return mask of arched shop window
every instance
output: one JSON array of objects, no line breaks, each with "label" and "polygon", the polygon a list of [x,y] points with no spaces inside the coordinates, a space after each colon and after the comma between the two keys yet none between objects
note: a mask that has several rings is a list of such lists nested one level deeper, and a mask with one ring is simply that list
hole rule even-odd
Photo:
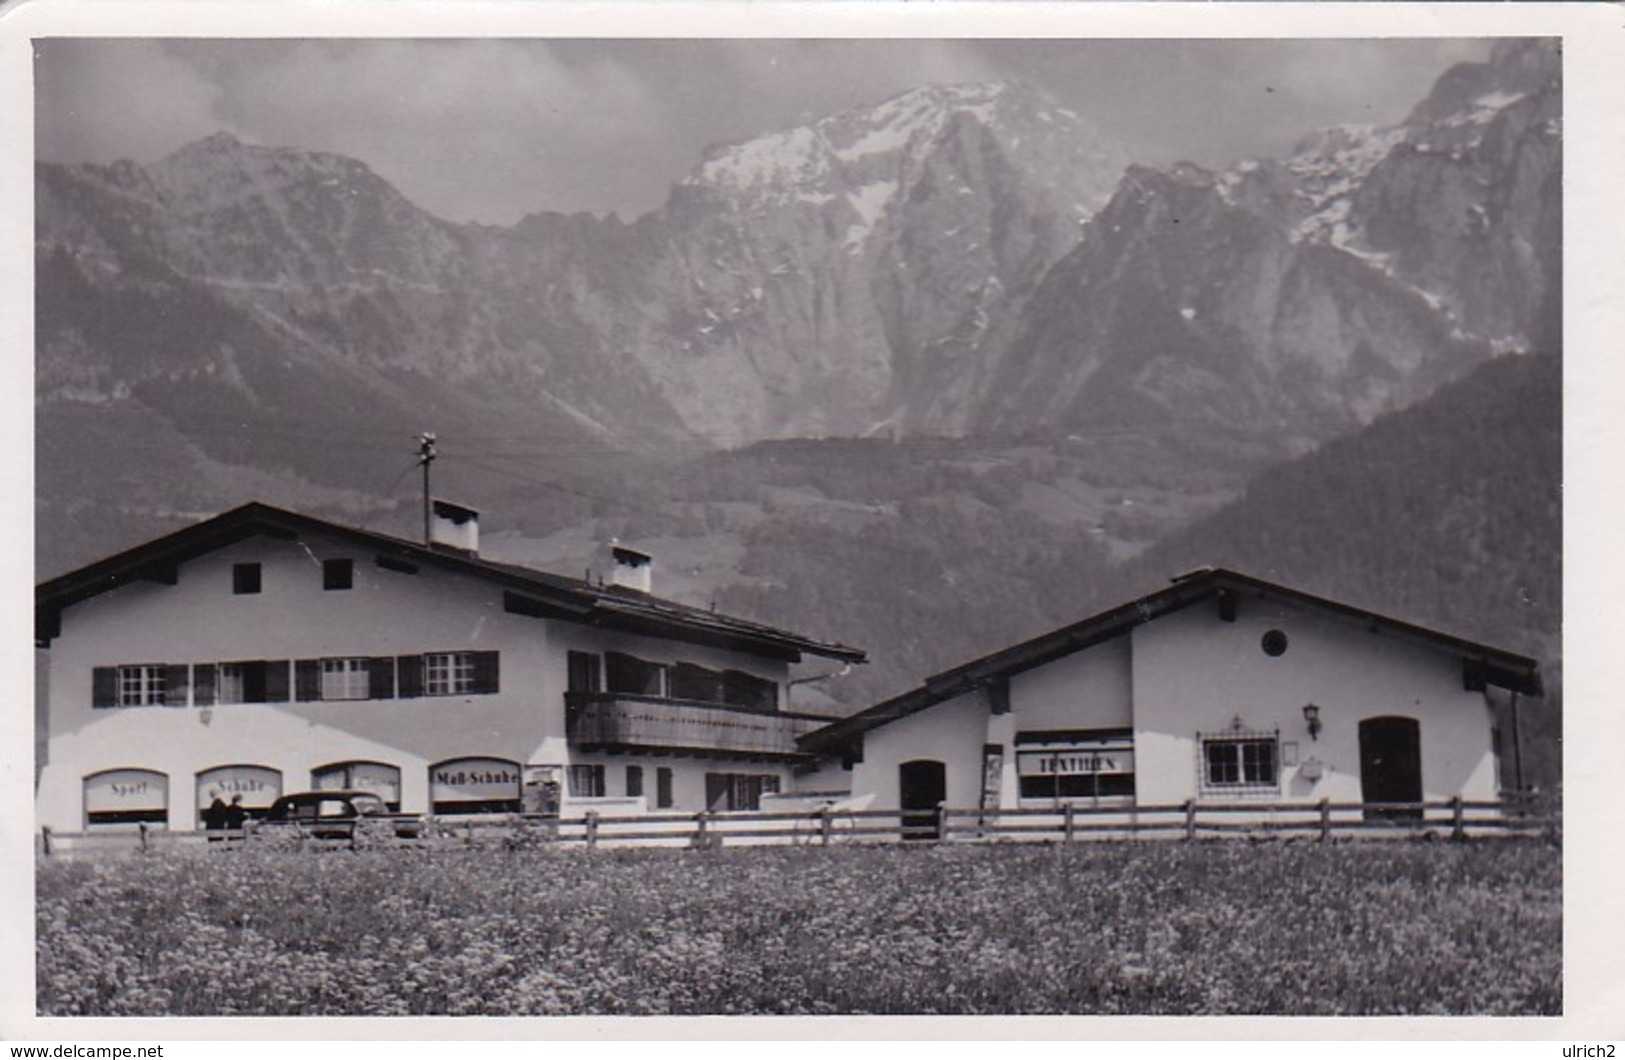
[{"label": "arched shop window", "polygon": [[261,816],[283,792],[282,772],[268,767],[253,765],[228,765],[198,772],[196,786],[197,821],[204,824],[202,813],[217,798],[230,805],[234,798],[240,799],[241,806],[252,816]]},{"label": "arched shop window", "polygon": [[312,771],[312,787],[316,790],[355,790],[372,792],[382,798],[391,812],[400,812],[401,770],[397,767],[374,761],[347,761],[320,767]]},{"label": "arched shop window", "polygon": [[437,815],[520,812],[521,769],[518,763],[504,759],[481,757],[469,757],[449,760],[429,767],[431,810]]},{"label": "arched shop window", "polygon": [[101,826],[135,826],[141,824],[168,825],[168,776],[162,773],[143,769],[115,769],[88,775],[84,780],[85,821],[87,828]]}]

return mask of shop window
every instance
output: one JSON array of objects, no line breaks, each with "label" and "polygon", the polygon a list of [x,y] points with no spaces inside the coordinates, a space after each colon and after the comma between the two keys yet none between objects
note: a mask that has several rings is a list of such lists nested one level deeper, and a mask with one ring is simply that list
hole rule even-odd
[{"label": "shop window", "polygon": [[438,815],[493,813],[518,813],[521,806],[520,783],[521,773],[519,765],[513,761],[493,758],[471,757],[451,760],[429,767],[432,812]]},{"label": "shop window", "polygon": [[168,818],[168,776],[160,772],[133,768],[104,771],[85,777],[83,786],[86,827],[108,826],[166,825]]},{"label": "shop window", "polygon": [[229,765],[197,773],[196,787],[197,817],[199,823],[208,824],[205,813],[217,800],[224,805],[238,804],[250,817],[262,816],[282,793],[283,783],[280,771],[267,767],[252,765]]},{"label": "shop window", "polygon": [[375,761],[348,761],[325,766],[312,771],[312,787],[318,791],[346,790],[371,792],[383,800],[391,812],[399,812],[401,804],[401,770],[397,767]]},{"label": "shop window", "polygon": [[605,773],[604,766],[600,764],[579,764],[568,767],[568,791],[571,798],[600,798],[605,796]]},{"label": "shop window", "polygon": [[1278,739],[1275,735],[1248,734],[1203,737],[1201,742],[1203,787],[1208,790],[1275,790],[1278,785]]},{"label": "shop window", "polygon": [[1111,729],[1017,735],[1017,761],[1020,797],[1024,799],[1087,799],[1132,797],[1135,793],[1135,758],[1132,735],[1128,730]]},{"label": "shop window", "polygon": [[779,776],[770,774],[706,773],[707,808],[712,811],[759,811],[762,795],[779,792]]}]

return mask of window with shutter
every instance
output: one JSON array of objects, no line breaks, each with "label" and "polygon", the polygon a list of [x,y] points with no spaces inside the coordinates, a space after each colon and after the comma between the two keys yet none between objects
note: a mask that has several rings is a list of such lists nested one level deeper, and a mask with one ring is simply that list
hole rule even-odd
[{"label": "window with shutter", "polygon": [[470,652],[472,665],[471,684],[468,691],[477,694],[496,694],[499,690],[499,653],[495,651]]},{"label": "window with shutter", "polygon": [[628,765],[625,772],[625,790],[628,797],[639,797],[643,795],[643,771],[641,766]]},{"label": "window with shutter", "polygon": [[306,702],[324,698],[322,683],[322,660],[302,659],[295,661],[295,697],[297,701]]},{"label": "window with shutter", "polygon": [[185,664],[173,664],[165,667],[165,681],[164,704],[174,706],[187,706],[189,698],[190,676],[190,666]]},{"label": "window with shutter", "polygon": [[287,702],[290,697],[290,660],[274,660],[265,662],[265,702]]},{"label": "window with shutter", "polygon": [[576,651],[569,651],[567,655],[567,690],[573,692],[588,693],[601,691],[603,687],[601,658],[595,653]]},{"label": "window with shutter", "polygon": [[323,588],[327,591],[348,590],[353,587],[353,561],[349,559],[327,559],[322,562],[323,574]]},{"label": "window with shutter", "polygon": [[415,698],[423,695],[424,657],[420,655],[400,656],[397,661],[397,695],[401,698]]},{"label": "window with shutter", "polygon": [[119,671],[117,667],[96,667],[93,671],[93,692],[92,707],[97,708],[111,708],[119,705]]},{"label": "window with shutter", "polygon": [[136,664],[117,667],[118,692],[117,705],[124,706],[162,705],[165,701],[165,691],[167,667],[156,664]]},{"label": "window with shutter", "polygon": [[656,788],[657,808],[671,808],[675,805],[674,800],[673,770],[668,767],[657,767]]},{"label": "window with shutter", "polygon": [[234,594],[242,595],[257,594],[261,592],[261,565],[257,562],[233,564],[232,570]]},{"label": "window with shutter", "polygon": [[391,657],[377,657],[369,660],[368,697],[372,699],[383,699],[392,698],[395,694],[395,659]]},{"label": "window with shutter", "polygon": [[357,700],[367,698],[369,693],[369,660],[357,657],[343,658],[330,658],[319,660],[319,698],[325,700]]},{"label": "window with shutter", "polygon": [[216,690],[217,668],[216,664],[198,664],[193,667],[193,682],[192,695],[194,704],[199,707],[212,706],[216,699]]},{"label": "window with shutter", "polygon": [[615,652],[608,652],[604,654],[606,690],[613,692],[635,695],[660,696],[665,695],[665,667],[633,656]]},{"label": "window with shutter", "polygon": [[261,661],[249,661],[234,664],[241,689],[240,695],[234,699],[226,699],[227,667],[223,666],[221,674],[221,702],[261,703],[266,701],[266,664]]}]

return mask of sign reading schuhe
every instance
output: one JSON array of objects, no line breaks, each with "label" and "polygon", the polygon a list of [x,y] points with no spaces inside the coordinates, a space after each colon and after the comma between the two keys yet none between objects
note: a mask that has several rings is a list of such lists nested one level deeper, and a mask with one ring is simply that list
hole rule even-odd
[{"label": "sign reading schuhe", "polygon": [[239,796],[243,805],[252,808],[269,807],[282,793],[282,778],[280,772],[266,767],[250,766],[228,766],[198,774],[197,803],[200,809],[208,806],[216,799],[227,802]]}]

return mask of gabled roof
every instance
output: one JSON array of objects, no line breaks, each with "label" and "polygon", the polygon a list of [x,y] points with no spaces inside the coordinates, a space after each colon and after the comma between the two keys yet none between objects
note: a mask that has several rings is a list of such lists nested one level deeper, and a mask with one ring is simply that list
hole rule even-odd
[{"label": "gabled roof", "polygon": [[1014,675],[1122,635],[1157,618],[1204,601],[1245,597],[1272,597],[1344,616],[1387,635],[1461,656],[1465,670],[1477,680],[1521,693],[1540,694],[1539,666],[1533,659],[1235,572],[1216,568],[1203,568],[1173,579],[1171,585],[1083,620],[927,678],[922,686],[800,737],[799,743],[809,752],[837,748],[866,732],[972,690],[989,687]]},{"label": "gabled roof", "polygon": [[62,611],[75,603],[134,581],[174,583],[181,563],[255,535],[293,540],[309,535],[341,539],[397,568],[434,567],[474,577],[503,588],[506,607],[516,613],[553,618],[621,631],[734,649],[795,661],[804,653],[855,663],[867,661],[864,651],[838,644],[821,642],[776,628],[676,603],[620,586],[604,586],[385,535],[338,524],[259,503],[251,503],[37,585],[36,590],[36,640],[45,645],[57,632]]}]

